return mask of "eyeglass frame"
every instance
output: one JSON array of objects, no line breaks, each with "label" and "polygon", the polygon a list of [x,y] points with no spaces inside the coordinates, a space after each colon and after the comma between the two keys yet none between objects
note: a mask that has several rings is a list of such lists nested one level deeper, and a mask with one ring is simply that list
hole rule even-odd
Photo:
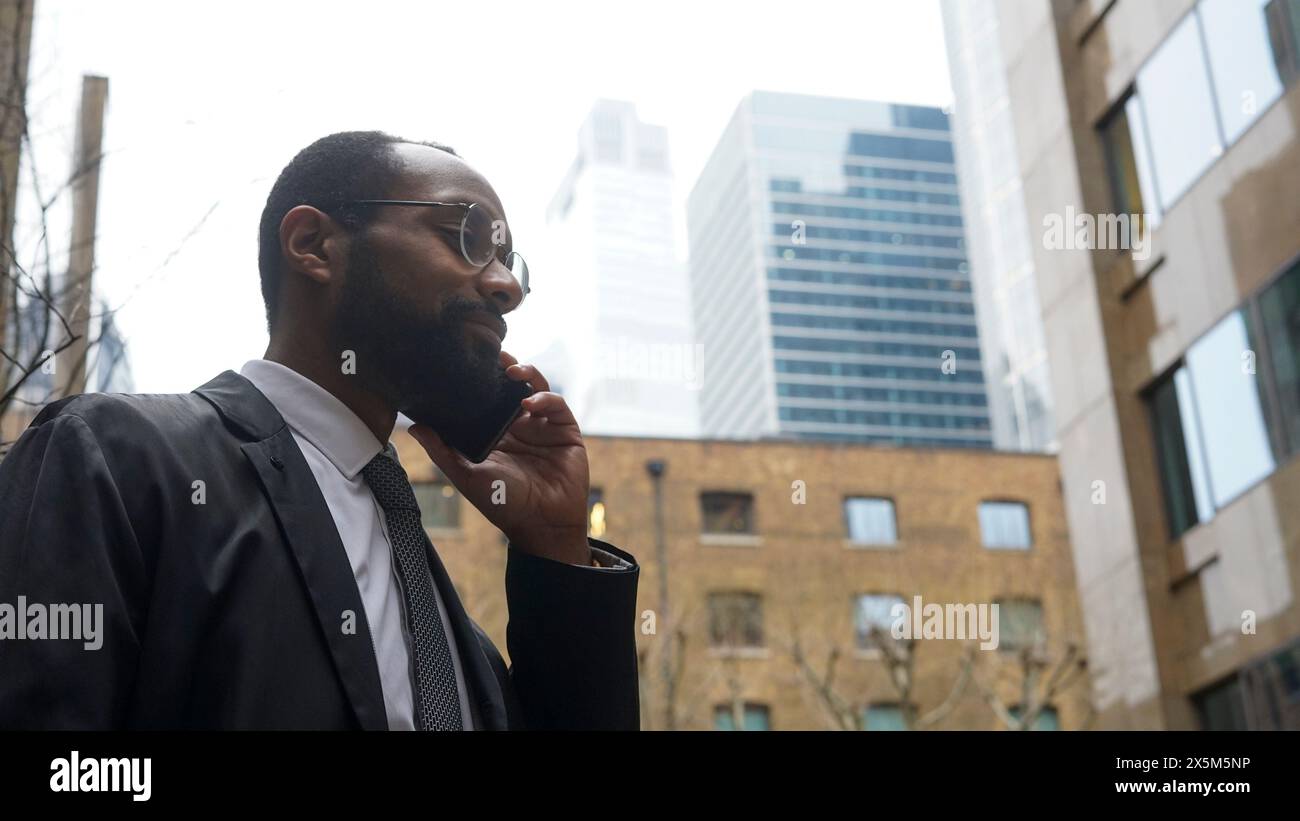
[{"label": "eyeglass frame", "polygon": [[[355,205],[383,206],[388,205],[404,206],[453,207],[464,208],[465,212],[460,223],[458,242],[462,256],[469,265],[480,271],[491,265],[492,261],[479,265],[472,261],[465,246],[465,229],[471,210],[481,206],[477,203],[378,199],[359,199],[345,201],[331,208],[329,212],[340,210]],[[499,260],[510,271],[510,257],[518,257],[523,267],[522,295],[521,301],[531,292],[529,269],[525,258],[511,247],[503,260],[495,254],[492,260]]]}]

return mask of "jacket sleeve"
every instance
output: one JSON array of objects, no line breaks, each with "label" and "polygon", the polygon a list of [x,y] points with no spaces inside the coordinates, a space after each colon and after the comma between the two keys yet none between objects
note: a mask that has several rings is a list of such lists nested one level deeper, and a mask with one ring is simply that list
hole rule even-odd
[{"label": "jacket sleeve", "polygon": [[98,729],[121,727],[129,711],[148,591],[145,564],[112,470],[93,431],[81,417],[67,413],[38,418],[0,463],[0,639],[0,728],[65,728]]},{"label": "jacket sleeve", "polygon": [[582,567],[531,555],[513,547],[509,548],[505,583],[508,609],[507,646],[511,661],[510,680],[527,728],[549,730],[640,729],[639,694],[635,640],[636,598],[639,569],[633,557],[605,543],[592,539],[589,545],[622,561],[619,567]]}]

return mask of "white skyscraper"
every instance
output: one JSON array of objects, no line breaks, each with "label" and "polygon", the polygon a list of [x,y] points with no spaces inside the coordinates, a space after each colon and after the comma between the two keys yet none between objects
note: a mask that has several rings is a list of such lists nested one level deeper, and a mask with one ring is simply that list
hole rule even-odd
[{"label": "white skyscraper", "polygon": [[673,223],[672,178],[669,164],[666,129],[639,121],[632,103],[598,100],[580,129],[578,154],[548,208],[547,255],[556,277],[548,282],[544,298],[552,307],[551,314],[565,318],[555,330],[556,341],[536,360],[571,404],[585,433],[693,438],[698,434],[696,396],[699,386],[698,358],[691,331],[689,294],[684,265],[676,259]]},{"label": "white skyscraper", "polygon": [[1055,450],[1055,427],[1045,337],[1040,315],[1031,235],[1017,158],[1014,124],[1000,42],[997,4],[992,0],[943,0],[942,8],[954,95],[953,137],[963,205],[972,279],[980,331],[995,448],[1015,450]]}]

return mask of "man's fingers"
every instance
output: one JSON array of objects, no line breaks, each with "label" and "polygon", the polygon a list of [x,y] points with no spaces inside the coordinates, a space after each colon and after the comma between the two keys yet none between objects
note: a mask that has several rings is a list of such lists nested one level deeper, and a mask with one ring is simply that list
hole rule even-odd
[{"label": "man's fingers", "polygon": [[559,394],[543,390],[535,393],[523,400],[523,406],[532,416],[546,418],[550,424],[576,424],[576,419],[564,398]]},{"label": "man's fingers", "polygon": [[536,367],[531,365],[512,364],[506,368],[507,377],[515,381],[526,381],[530,383],[536,392],[550,391],[549,383]]}]

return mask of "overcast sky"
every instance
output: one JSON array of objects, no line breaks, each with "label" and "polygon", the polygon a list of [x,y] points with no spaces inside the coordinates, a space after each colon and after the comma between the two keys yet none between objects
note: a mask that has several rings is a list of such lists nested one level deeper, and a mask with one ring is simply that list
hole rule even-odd
[{"label": "overcast sky", "polygon": [[[596,97],[636,102],[641,119],[668,127],[679,209],[740,98],[754,88],[944,106],[951,98],[939,12],[935,0],[819,2],[504,2],[161,2],[37,0],[30,97],[37,172],[52,186],[68,174],[81,74],[102,74],[110,81],[96,253],[98,289],[119,312],[139,392],[186,392],[217,373],[261,355],[267,341],[256,264],[256,225],[272,180],[298,149],[332,131],[373,128],[450,144],[493,183],[508,210],[517,248],[525,253],[544,231],[544,209],[574,155],[577,128]],[[525,357],[542,349],[553,325],[525,305],[510,321],[509,350]],[[66,258],[66,215],[55,213],[51,226],[56,253]],[[534,270],[535,288],[563,271]]]}]

